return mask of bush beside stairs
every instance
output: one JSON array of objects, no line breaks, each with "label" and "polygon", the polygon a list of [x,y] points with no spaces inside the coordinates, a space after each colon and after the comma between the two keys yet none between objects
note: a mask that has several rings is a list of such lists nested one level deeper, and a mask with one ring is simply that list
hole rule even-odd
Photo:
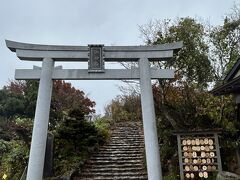
[{"label": "bush beside stairs", "polygon": [[75,180],[111,180],[121,180],[134,180],[138,179],[147,180],[147,174],[146,169],[144,165],[144,140],[142,126],[141,122],[120,122],[113,125],[111,137],[108,143],[99,149],[99,152],[93,155],[85,164],[78,177],[72,178]]}]

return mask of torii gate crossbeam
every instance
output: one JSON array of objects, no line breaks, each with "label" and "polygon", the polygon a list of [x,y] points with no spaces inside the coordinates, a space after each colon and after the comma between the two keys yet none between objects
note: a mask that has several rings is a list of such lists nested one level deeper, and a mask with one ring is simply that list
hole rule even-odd
[{"label": "torii gate crossbeam", "polygon": [[[160,158],[157,132],[151,81],[151,79],[169,79],[174,77],[174,70],[156,69],[150,68],[149,61],[167,60],[173,56],[173,51],[182,48],[182,42],[173,43],[154,46],[106,46],[100,45],[78,46],[68,46],[42,45],[22,43],[6,40],[6,45],[11,51],[16,52],[17,57],[22,60],[38,61],[42,61],[42,69],[17,69],[15,73],[15,79],[40,79],[33,131],[27,175],[27,180],[42,180],[45,152],[48,127],[52,88],[52,80],[56,79],[69,80],[114,80],[133,79],[140,80],[141,96],[141,100],[143,119],[144,136],[147,164],[148,180],[162,180],[162,174]],[[120,61],[139,62],[139,68],[131,70],[115,69],[104,69],[104,62],[110,62],[112,61],[122,62]],[[54,61],[69,61],[88,62],[89,66],[88,70],[84,69],[64,69],[54,68]]]}]

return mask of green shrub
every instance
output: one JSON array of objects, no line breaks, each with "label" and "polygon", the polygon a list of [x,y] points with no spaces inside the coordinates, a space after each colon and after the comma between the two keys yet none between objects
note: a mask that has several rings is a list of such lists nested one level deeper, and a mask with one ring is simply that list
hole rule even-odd
[{"label": "green shrub", "polygon": [[66,118],[56,130],[54,134],[55,134],[55,139],[54,146],[55,144],[54,157],[54,167],[55,175],[65,175],[74,169],[79,169],[84,163],[92,154],[98,150],[99,146],[106,142],[110,136],[109,129],[110,125],[108,121],[104,120],[98,120],[94,122],[89,122],[83,119],[70,118]]},{"label": "green shrub", "polygon": [[[4,142],[5,146],[4,144],[5,151],[7,148],[7,152],[5,152],[1,159],[1,162],[2,172],[8,176],[8,179],[15,180],[19,180],[19,176],[20,178],[24,169],[27,165],[28,160],[29,150],[28,146],[23,142],[25,141],[17,140],[13,140],[9,142]],[[4,147],[0,145],[1,146],[0,148]]]},{"label": "green shrub", "polygon": [[94,124],[97,130],[98,134],[98,141],[100,145],[106,142],[110,137],[111,132],[110,129],[111,124],[111,120],[104,118],[100,118],[96,120],[95,119]]},{"label": "green shrub", "polygon": [[168,175],[163,177],[164,180],[179,180],[179,175],[172,173]]}]

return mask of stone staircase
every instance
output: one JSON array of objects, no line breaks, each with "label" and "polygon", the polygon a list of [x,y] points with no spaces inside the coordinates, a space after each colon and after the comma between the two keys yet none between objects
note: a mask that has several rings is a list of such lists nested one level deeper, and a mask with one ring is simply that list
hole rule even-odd
[{"label": "stone staircase", "polygon": [[79,177],[74,178],[74,180],[120,180],[134,180],[138,179],[147,180],[147,173],[144,164],[144,140],[143,135],[142,126],[140,122],[123,122],[119,123],[116,123],[112,129],[112,134],[109,143],[104,146],[100,148],[99,152],[95,154],[87,161],[82,170]]}]

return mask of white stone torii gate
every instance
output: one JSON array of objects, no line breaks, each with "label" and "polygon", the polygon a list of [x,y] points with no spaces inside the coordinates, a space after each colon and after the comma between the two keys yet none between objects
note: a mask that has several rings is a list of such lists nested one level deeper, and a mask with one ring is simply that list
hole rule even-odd
[{"label": "white stone torii gate", "polygon": [[[11,51],[16,52],[17,57],[22,60],[37,61],[42,61],[42,69],[17,69],[15,72],[15,79],[20,80],[40,79],[36,109],[34,121],[30,154],[27,175],[27,180],[42,180],[44,163],[45,152],[49,118],[52,89],[52,80],[60,79],[63,80],[118,80],[131,79],[140,80],[141,96],[141,100],[143,119],[144,136],[147,164],[148,180],[162,180],[162,175],[157,132],[151,81],[151,79],[169,79],[174,77],[174,70],[158,69],[154,69],[150,68],[149,61],[167,60],[173,56],[173,51],[182,48],[182,42],[173,43],[154,46],[108,46],[100,45],[78,46],[67,46],[45,45],[30,44],[17,42],[6,40],[6,45]],[[54,61],[69,61],[88,62],[90,68],[86,69],[64,69],[54,68]],[[138,62],[139,68],[131,70],[125,69],[104,69],[104,62],[110,62],[113,61],[121,62],[119,61]]]}]

